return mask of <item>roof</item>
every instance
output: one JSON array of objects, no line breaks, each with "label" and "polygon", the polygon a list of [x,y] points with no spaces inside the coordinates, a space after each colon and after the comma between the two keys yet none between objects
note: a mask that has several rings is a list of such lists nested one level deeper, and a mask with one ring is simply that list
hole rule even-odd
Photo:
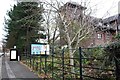
[{"label": "roof", "polygon": [[103,20],[101,18],[97,18],[92,16],[88,16],[92,21],[93,25],[99,29],[103,31],[109,30],[113,31],[117,30],[115,29],[111,26],[107,26],[103,24]]},{"label": "roof", "polygon": [[108,23],[118,19],[118,15],[120,14],[115,15],[104,19],[103,18],[103,23]]},{"label": "roof", "polygon": [[84,7],[78,3],[76,2],[68,2],[64,5],[68,5],[66,6],[71,5],[72,5],[79,8],[84,10],[88,8]]}]

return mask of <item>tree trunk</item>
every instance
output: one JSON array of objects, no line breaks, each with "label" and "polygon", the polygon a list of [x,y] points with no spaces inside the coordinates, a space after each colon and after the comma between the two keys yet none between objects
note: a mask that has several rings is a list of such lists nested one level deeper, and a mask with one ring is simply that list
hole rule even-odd
[{"label": "tree trunk", "polygon": [[70,65],[72,66],[71,71],[73,74],[74,72],[74,61],[73,57],[74,59],[72,48],[73,47],[69,46],[69,50],[70,58]]}]

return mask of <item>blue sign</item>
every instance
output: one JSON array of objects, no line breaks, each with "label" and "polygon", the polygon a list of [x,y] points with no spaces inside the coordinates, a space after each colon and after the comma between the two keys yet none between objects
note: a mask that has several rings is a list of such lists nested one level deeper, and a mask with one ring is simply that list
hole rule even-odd
[{"label": "blue sign", "polygon": [[41,44],[31,44],[31,54],[38,54],[36,55],[41,54],[45,54],[45,51],[48,56],[49,54],[49,45]]}]

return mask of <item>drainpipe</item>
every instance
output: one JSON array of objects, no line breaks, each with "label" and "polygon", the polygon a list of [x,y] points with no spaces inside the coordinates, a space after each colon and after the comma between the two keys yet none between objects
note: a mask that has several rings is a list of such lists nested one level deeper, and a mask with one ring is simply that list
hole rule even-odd
[{"label": "drainpipe", "polygon": [[118,35],[118,18],[116,21],[116,27],[117,25],[116,31],[116,35]]},{"label": "drainpipe", "polygon": [[120,18],[120,14],[118,14],[118,17],[116,21],[117,27],[117,34],[119,34],[119,30]]}]

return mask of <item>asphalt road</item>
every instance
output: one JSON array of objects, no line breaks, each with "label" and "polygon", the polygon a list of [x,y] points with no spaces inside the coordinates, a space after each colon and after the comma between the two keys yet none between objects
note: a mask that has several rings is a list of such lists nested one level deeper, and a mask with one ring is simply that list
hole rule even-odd
[{"label": "asphalt road", "polygon": [[11,61],[9,60],[9,56],[3,57],[5,56],[1,56],[0,59],[0,80],[40,80],[37,75],[32,72],[26,67],[19,62],[17,61]]}]

